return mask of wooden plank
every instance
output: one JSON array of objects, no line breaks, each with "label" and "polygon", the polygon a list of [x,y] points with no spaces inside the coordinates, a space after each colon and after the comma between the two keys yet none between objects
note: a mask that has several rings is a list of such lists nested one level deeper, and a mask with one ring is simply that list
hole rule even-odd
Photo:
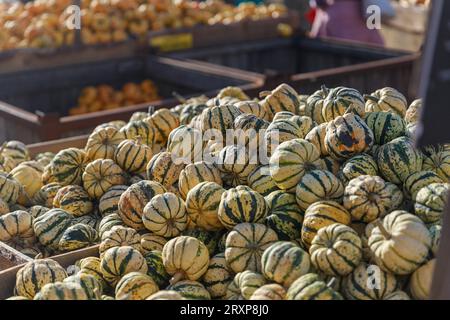
[{"label": "wooden plank", "polygon": [[88,134],[83,136],[79,136],[61,139],[43,142],[32,144],[27,145],[30,155],[33,159],[38,153],[51,152],[56,153],[63,149],[72,147],[79,148],[84,148],[88,138]]},{"label": "wooden plank", "polygon": [[15,249],[0,241],[0,271],[3,270],[10,268],[10,267],[22,264],[32,260],[33,259],[23,254]]}]

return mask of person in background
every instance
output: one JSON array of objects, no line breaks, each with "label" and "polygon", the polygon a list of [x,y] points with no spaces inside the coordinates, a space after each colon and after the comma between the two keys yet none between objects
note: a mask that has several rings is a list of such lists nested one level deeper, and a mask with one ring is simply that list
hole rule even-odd
[{"label": "person in background", "polygon": [[284,0],[284,5],[285,3],[286,7],[293,11],[296,11],[299,15],[300,20],[300,24],[299,27],[301,32],[306,33],[311,29],[311,26],[313,21],[311,18],[312,11],[311,10],[310,4],[310,0]]},{"label": "person in background", "polygon": [[384,41],[378,30],[374,29],[369,29],[363,16],[362,4],[362,0],[316,0],[317,8],[310,36],[313,37],[321,37],[336,38],[379,45],[384,45]]}]

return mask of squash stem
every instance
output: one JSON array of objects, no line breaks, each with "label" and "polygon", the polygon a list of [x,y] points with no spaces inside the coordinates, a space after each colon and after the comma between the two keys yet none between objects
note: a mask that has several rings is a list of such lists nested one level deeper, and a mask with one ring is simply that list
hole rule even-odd
[{"label": "squash stem", "polygon": [[259,97],[262,98],[263,98],[271,94],[271,91],[263,91],[259,93]]},{"label": "squash stem", "polygon": [[328,283],[327,282],[327,287],[332,288],[330,289],[335,289],[335,287],[337,280],[334,276],[333,279],[332,277]]},{"label": "squash stem", "polygon": [[375,222],[376,226],[380,229],[380,231],[383,235],[385,238],[389,240],[391,237],[391,236],[382,223],[378,218]]},{"label": "squash stem", "polygon": [[175,273],[173,277],[169,280],[170,285],[174,285],[175,284],[184,278],[184,272],[180,271],[180,272]]}]

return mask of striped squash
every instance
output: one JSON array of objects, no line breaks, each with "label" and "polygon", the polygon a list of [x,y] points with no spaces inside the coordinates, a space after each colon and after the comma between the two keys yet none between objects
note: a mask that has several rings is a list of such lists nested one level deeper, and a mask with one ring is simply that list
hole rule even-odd
[{"label": "striped squash", "polygon": [[147,298],[146,300],[185,300],[185,299],[182,295],[177,292],[173,290],[161,290]]},{"label": "striped squash", "polygon": [[121,195],[127,190],[128,186],[124,185],[116,185],[109,188],[105,193],[99,200],[98,207],[99,211],[102,216],[106,216],[114,213],[118,213],[118,203]]},{"label": "striped squash", "polygon": [[18,182],[22,185],[22,189],[17,200],[18,204],[25,206],[30,206],[32,200],[34,196],[40,189],[43,185],[42,180],[42,169],[40,165],[35,166],[36,162],[23,162],[9,172],[10,177]]},{"label": "striped squash", "polygon": [[325,140],[326,130],[328,123],[326,122],[318,125],[312,128],[305,137],[305,140],[309,141],[311,143],[319,150],[322,157],[325,156],[329,155],[325,145]]},{"label": "striped squash", "polygon": [[263,275],[249,270],[244,271],[236,274],[233,279],[230,283],[226,291],[224,298],[226,300],[249,300],[255,291],[257,289],[266,284],[266,280]]},{"label": "striped squash", "polygon": [[426,155],[423,162],[423,170],[430,170],[435,172],[439,177],[445,181],[450,181],[450,149],[441,149],[439,150],[433,151]]},{"label": "striped squash", "polygon": [[103,288],[101,283],[97,279],[96,277],[87,273],[78,273],[68,277],[63,280],[63,283],[74,283],[78,284],[82,287],[86,294],[89,300],[100,300],[101,298]]},{"label": "striped squash", "polygon": [[367,223],[371,222],[380,217],[384,217],[388,213],[398,208],[398,206],[403,202],[403,192],[395,185],[385,181],[381,178],[377,176],[362,175],[351,180],[345,188],[343,203],[344,207],[349,211],[354,221],[361,221]]},{"label": "striped squash", "polygon": [[99,253],[101,257],[109,249],[114,247],[127,246],[131,247],[137,251],[142,252],[141,241],[141,236],[132,228],[117,225],[112,227],[111,229],[102,234],[101,241],[99,248]]},{"label": "striped squash", "polygon": [[115,185],[123,185],[126,181],[124,172],[119,165],[116,164],[113,160],[109,159],[97,159],[87,165],[82,177],[83,182],[83,186],[91,198],[95,199],[99,199],[108,189]]},{"label": "striped squash", "polygon": [[53,207],[62,209],[70,213],[74,216],[82,216],[91,213],[93,210],[94,205],[90,198],[89,194],[80,186],[76,185],[71,185],[60,188],[56,194],[53,200]]},{"label": "striped squash", "polygon": [[271,120],[277,112],[284,111],[288,111],[292,113],[297,114],[300,106],[300,100],[297,92],[291,87],[287,84],[283,83],[271,91],[264,91],[259,94],[260,98],[265,98],[259,103],[269,114],[268,118]]},{"label": "striped squash", "polygon": [[277,242],[268,247],[264,252],[261,259],[262,269],[262,273],[266,279],[277,283],[287,288],[297,279],[301,276],[309,272],[310,268],[310,258],[309,254],[299,247],[290,242],[282,241],[281,242]]},{"label": "striped squash", "polygon": [[146,205],[143,210],[142,219],[144,225],[146,229],[157,235],[169,238],[176,237],[183,231],[186,229],[188,221],[188,216],[186,212],[186,208],[183,200],[174,194],[169,192],[154,196]]},{"label": "striped squash", "polygon": [[384,300],[411,300],[411,299],[407,293],[403,291],[399,290],[395,291],[390,294],[385,296]]},{"label": "striped squash", "polygon": [[400,137],[380,147],[379,151],[377,154],[377,161],[380,173],[387,180],[396,184],[400,184],[404,182],[410,174],[420,171],[422,170],[423,157],[422,153],[413,146],[413,141],[406,137]]},{"label": "striped squash", "polygon": [[369,95],[365,95],[364,97],[366,101],[365,108],[366,112],[379,112],[379,111],[392,113],[397,114],[402,117],[404,117],[406,113],[407,107],[407,101],[404,95],[397,90],[390,87],[386,87],[381,89],[377,90]]},{"label": "striped squash", "polygon": [[81,223],[89,226],[96,230],[98,230],[100,221],[101,221],[101,217],[98,216],[96,212],[94,212],[94,213],[78,217],[74,217],[73,222],[73,224],[77,223]]},{"label": "striped squash", "polygon": [[149,117],[143,120],[148,123],[150,127],[154,127],[155,135],[154,141],[158,144],[165,144],[172,130],[176,128],[180,125],[180,121],[178,116],[168,109],[166,108],[162,108],[157,110]]},{"label": "striped squash", "polygon": [[115,300],[144,300],[148,297],[157,292],[159,289],[157,285],[150,276],[143,273],[137,272],[131,272],[124,275],[117,284],[115,288]]},{"label": "striped squash", "polygon": [[229,98],[233,98],[239,100],[248,100],[249,98],[241,88],[233,86],[227,86],[219,91],[218,95],[215,97],[218,99]]},{"label": "striped squash", "polygon": [[404,118],[407,124],[413,123],[417,123],[419,119],[420,114],[422,105],[422,99],[415,99],[410,105],[406,111]]},{"label": "striped squash", "polygon": [[267,284],[260,287],[255,290],[249,300],[285,300],[286,295],[286,291],[282,286],[278,284],[273,283],[271,284]]},{"label": "striped squash", "polygon": [[174,276],[172,283],[176,283],[180,279],[197,280],[206,272],[209,264],[209,253],[207,248],[202,242],[195,238],[187,236],[179,236],[170,240],[165,244],[162,252],[163,262],[166,269],[167,273]]},{"label": "striped squash", "polygon": [[88,161],[85,151],[77,148],[68,148],[58,152],[48,166],[46,166],[42,177],[44,185],[52,182],[56,182],[64,186],[67,185],[81,185],[82,181],[82,176]]},{"label": "striped squash", "polygon": [[89,275],[95,278],[100,285],[101,287],[100,293],[108,289],[108,284],[104,278],[101,269],[100,264],[101,266],[101,262],[100,258],[96,257],[87,257],[78,261],[76,265],[80,268],[80,269],[77,274],[77,275],[81,276],[85,275]]},{"label": "striped squash", "polygon": [[232,129],[234,121],[242,112],[238,108],[231,104],[222,104],[219,106],[215,106],[203,110],[199,120],[201,130],[204,134],[207,130],[215,129],[225,138],[227,129]]},{"label": "striped squash", "polygon": [[206,99],[198,99],[194,100],[189,99],[192,101],[188,101],[182,105],[181,106],[181,110],[179,116],[181,126],[182,125],[187,125],[191,122],[194,117],[200,115],[204,109],[209,108],[206,104]]},{"label": "striped squash", "polygon": [[72,220],[73,216],[65,210],[59,209],[52,209],[33,220],[33,228],[36,236],[38,240],[42,245],[47,246],[51,249],[58,249],[60,240],[65,230],[72,224]]},{"label": "striped squash", "polygon": [[20,210],[10,212],[0,216],[0,241],[4,242],[13,246],[17,246],[16,245],[28,247],[32,245],[36,241],[35,235],[32,224],[33,218],[31,214],[26,211]]},{"label": "striped squash", "polygon": [[320,158],[320,154],[316,147],[311,143],[303,139],[295,139],[281,143],[277,148],[276,148],[269,161],[270,167],[270,174],[278,187],[283,190],[293,192],[303,176],[309,171],[317,169],[323,169],[323,163]]},{"label": "striped squash", "polygon": [[264,196],[268,195],[274,191],[279,190],[275,182],[272,178],[270,174],[269,164],[265,164],[257,167],[248,175],[247,180],[248,185],[250,188]]},{"label": "striped squash", "polygon": [[420,267],[412,274],[410,279],[409,286],[410,291],[413,298],[419,300],[426,300],[430,299],[431,285],[432,285],[433,277],[436,261],[436,259],[432,259],[425,264]]},{"label": "striped squash", "polygon": [[416,216],[405,211],[397,210],[385,216],[382,223],[377,223],[375,228],[371,232],[368,243],[374,259],[377,265],[384,270],[397,275],[406,275],[411,273],[417,269],[422,263],[426,261],[431,245],[431,237],[429,232],[424,223]]},{"label": "striped squash", "polygon": [[351,180],[357,177],[362,175],[366,175],[377,176],[378,174],[378,166],[374,159],[370,155],[362,153],[352,157],[343,163],[339,172],[337,176],[345,185]]},{"label": "striped squash", "polygon": [[8,157],[4,157],[1,152],[1,148],[2,148],[0,145],[0,171],[9,172],[15,167],[16,167],[18,163],[13,159]]},{"label": "striped squash", "polygon": [[[233,129],[237,132],[234,134],[239,135],[235,138],[239,141],[247,143],[249,138],[253,138],[258,139],[258,135],[259,131],[266,130],[270,123],[267,121],[256,116],[257,115],[243,113],[236,117],[233,123]],[[244,137],[239,136],[243,132]]]},{"label": "striped squash", "polygon": [[351,220],[351,216],[345,208],[339,204],[333,201],[319,201],[309,206],[305,213],[301,234],[302,242],[306,248],[309,248],[318,231],[322,228],[335,223],[340,223],[345,225],[349,225]]},{"label": "striped squash", "polygon": [[199,282],[191,280],[182,280],[166,288],[170,290],[174,291],[180,294],[184,299],[191,300],[211,300],[211,296],[204,286],[204,285]]},{"label": "striped squash", "polygon": [[189,236],[197,239],[204,243],[207,248],[210,255],[211,256],[216,252],[216,248],[219,240],[222,233],[220,232],[211,231],[207,231],[203,229],[196,226],[195,227],[189,228],[185,230],[182,234],[185,236]]},{"label": "striped squash", "polygon": [[1,198],[0,199],[0,216],[4,215],[5,214],[10,212],[10,209],[8,204]]},{"label": "striped squash", "polygon": [[280,240],[292,240],[300,237],[300,232],[303,219],[303,212],[296,203],[295,195],[279,190],[271,193],[265,197],[269,207],[269,212],[265,221],[265,224],[275,232]]},{"label": "striped squash", "polygon": [[366,114],[364,120],[373,133],[374,137],[374,144],[379,145],[383,145],[397,138],[406,134],[406,124],[401,116],[393,113],[385,112],[371,112]]},{"label": "striped squash", "polygon": [[73,282],[56,282],[54,283],[49,283],[42,287],[40,291],[36,295],[33,300],[90,300],[84,289],[80,284]]},{"label": "striped squash", "polygon": [[61,184],[54,182],[55,183],[50,183],[42,186],[38,192],[34,195],[33,202],[36,204],[51,208],[53,205],[53,201],[57,193],[62,186]]},{"label": "striped squash", "polygon": [[359,116],[352,113],[348,113],[338,117],[328,123],[325,138],[325,146],[330,156],[337,160],[343,160],[348,159],[357,154],[363,152],[368,149],[373,145],[374,139],[373,133]]},{"label": "striped squash", "polygon": [[341,181],[329,171],[323,170],[314,170],[305,174],[300,181],[296,188],[296,200],[298,205],[302,210],[306,210],[309,206],[315,202],[323,200],[332,200],[341,203],[342,197],[344,193],[344,187]]},{"label": "striped squash", "polygon": [[140,173],[145,171],[147,163],[153,157],[153,152],[151,147],[143,143],[141,138],[137,137],[136,139],[127,139],[122,141],[117,147],[114,155],[114,159],[117,164],[125,171],[131,173]]},{"label": "striped squash", "polygon": [[65,230],[62,235],[58,245],[59,250],[64,251],[71,251],[83,248],[91,245],[98,241],[98,234],[96,230],[92,227],[88,225],[81,223],[76,223]]},{"label": "striped squash", "polygon": [[420,189],[417,194],[415,199],[414,208],[416,215],[421,218],[424,223],[434,223],[439,221],[442,219],[445,206],[450,190],[450,183],[432,183]]},{"label": "striped squash", "polygon": [[202,134],[200,130],[196,128],[189,127],[185,124],[174,129],[170,134],[168,138],[167,146],[167,150],[172,154],[181,160],[186,164],[202,160],[202,154],[203,140]]},{"label": "striped squash", "polygon": [[302,276],[295,281],[289,288],[286,295],[287,300],[344,300],[340,293],[336,291],[325,283],[317,274],[311,273]]},{"label": "striped squash", "polygon": [[114,154],[118,146],[125,138],[124,134],[117,129],[113,127],[109,127],[105,128],[102,128],[93,132],[89,137],[85,147],[86,154],[87,158],[91,160],[100,159],[114,159]]},{"label": "striped squash", "polygon": [[305,115],[311,117],[317,124],[321,124],[325,122],[325,121],[322,115],[322,112],[324,101],[328,95],[330,90],[323,85],[322,87],[307,98],[306,103],[305,111]]},{"label": "striped squash", "polygon": [[36,294],[47,284],[62,281],[68,276],[64,268],[60,266],[57,262],[51,259],[38,259],[26,263],[26,264],[17,271],[15,286],[15,291],[18,295],[33,299]]},{"label": "striped squash", "polygon": [[124,134],[125,139],[137,140],[138,138],[142,139],[142,143],[147,145],[151,147],[155,144],[156,134],[156,129],[144,120],[138,120],[129,122],[119,130]]},{"label": "striped squash", "polygon": [[149,180],[155,181],[161,183],[165,188],[169,189],[177,184],[181,172],[184,168],[185,164],[176,161],[170,152],[161,152],[154,155],[147,165],[147,175]]},{"label": "striped squash", "polygon": [[291,113],[289,117],[274,120],[268,127],[265,134],[266,143],[269,151],[270,142],[274,143],[275,141],[280,144],[280,143],[294,139],[305,139],[306,135],[311,131],[315,124],[311,118],[306,116],[297,116]]},{"label": "striped squash", "polygon": [[390,273],[382,270],[376,265],[363,262],[344,278],[342,292],[347,299],[354,300],[382,300],[386,299],[397,289],[398,285],[396,277]]},{"label": "striped squash", "polygon": [[141,234],[141,246],[143,254],[153,251],[157,250],[158,251],[162,251],[163,247],[167,243],[167,239],[163,237],[150,233],[143,233],[145,234]]},{"label": "striped squash", "polygon": [[270,121],[269,114],[267,110],[259,103],[256,101],[247,100],[249,101],[240,101],[234,104],[234,106],[238,108],[243,114],[249,114],[254,115],[259,118],[268,121]]},{"label": "striped squash", "polygon": [[18,164],[19,164],[25,161],[29,161],[30,159],[29,151],[27,147],[23,142],[14,140],[12,140],[4,143],[1,150],[1,153],[3,157],[12,159]]},{"label": "striped squash", "polygon": [[99,126],[95,127],[93,131],[94,131],[107,127],[113,127],[117,129],[121,129],[123,127],[127,124],[125,121],[121,120],[115,120],[113,121],[112,121],[98,125]]},{"label": "striped squash", "polygon": [[420,171],[411,174],[405,180],[403,185],[404,189],[409,197],[413,200],[415,200],[416,196],[420,189],[434,183],[445,183],[435,172],[431,171]]},{"label": "striped squash", "polygon": [[207,230],[214,231],[222,229],[223,227],[218,215],[219,206],[222,195],[225,191],[221,186],[214,182],[202,182],[188,192],[186,200],[186,207],[189,218],[198,226]]},{"label": "striped squash", "polygon": [[104,234],[108,231],[113,227],[118,225],[122,226],[126,226],[120,216],[116,213],[112,213],[103,217],[100,221],[98,227],[99,237],[102,238]]},{"label": "striped squash", "polygon": [[437,255],[438,251],[440,242],[442,226],[438,224],[435,224],[430,227],[429,226],[429,230],[431,238],[431,251],[435,258]]},{"label": "striped squash", "polygon": [[276,233],[273,230],[262,224],[254,223],[242,223],[235,226],[231,232],[227,236],[226,240],[225,259],[230,268],[236,273],[241,272],[245,270],[249,270],[257,272],[261,272],[261,257],[263,253],[270,245],[278,240]]},{"label": "striped squash", "polygon": [[40,163],[44,167],[49,164],[54,157],[55,155],[55,153],[51,152],[42,152],[44,153],[39,153],[35,156],[35,160]]},{"label": "striped squash", "polygon": [[233,273],[231,269],[227,265],[224,253],[219,253],[211,258],[209,264],[208,268],[202,278],[202,282],[210,294],[213,299],[222,299],[226,296],[227,288],[233,279]]},{"label": "striped squash", "polygon": [[118,205],[118,214],[119,216],[127,226],[131,227],[137,230],[141,230],[145,229],[142,219],[143,210],[145,206],[155,195],[164,193],[167,191],[159,182],[144,180],[132,185],[121,195]]},{"label": "striped squash", "polygon": [[112,247],[106,251],[101,259],[100,268],[104,278],[113,288],[121,278],[126,274],[132,272],[140,272],[145,274],[147,271],[147,265],[144,258],[140,252],[128,246]]},{"label": "striped squash", "polygon": [[322,158],[322,161],[324,165],[324,170],[331,172],[333,175],[337,176],[341,168],[341,162],[335,159],[330,156],[326,156]]},{"label": "striped squash", "polygon": [[327,96],[323,102],[322,112],[323,122],[330,122],[338,117],[350,112],[360,117],[364,117],[365,113],[365,109],[363,96],[356,90],[352,88],[342,87],[337,87],[329,91]]},{"label": "striped squash", "polygon": [[15,204],[19,197],[19,195],[22,191],[22,187],[20,183],[14,179],[8,173],[0,171],[0,198],[1,198],[6,202],[10,204]]},{"label": "striped squash", "polygon": [[350,273],[358,266],[362,259],[362,243],[360,238],[356,232],[351,228],[345,225],[338,223],[336,223],[323,228],[318,231],[311,244],[309,251],[311,255],[311,261],[315,268],[328,275],[335,276],[344,276]]},{"label": "striped squash", "polygon": [[145,112],[139,111],[138,112],[134,112],[131,116],[129,120],[129,122],[134,121],[143,120],[149,116],[149,112]]},{"label": "striped squash", "polygon": [[145,260],[148,268],[147,275],[151,277],[156,284],[160,287],[166,287],[170,279],[170,275],[166,271],[163,263],[162,254],[161,250],[154,250],[146,252],[144,255]]},{"label": "striped squash", "polygon": [[224,184],[235,187],[241,184],[246,184],[248,176],[259,164],[258,159],[254,157],[253,151],[242,145],[228,145],[221,150],[217,158],[215,163],[218,169],[224,174],[223,179]]},{"label": "striped squash", "polygon": [[203,182],[214,182],[219,185],[222,185],[222,180],[220,172],[214,165],[203,161],[189,164],[181,171],[178,184],[180,193],[184,199],[186,199],[188,192],[194,188],[194,187]]},{"label": "striped squash", "polygon": [[253,222],[255,223],[264,221],[268,213],[269,208],[263,196],[249,188],[248,186],[238,186],[238,187],[227,190],[222,195],[218,209],[218,217],[220,221],[226,228],[231,229],[239,223],[249,222]]}]

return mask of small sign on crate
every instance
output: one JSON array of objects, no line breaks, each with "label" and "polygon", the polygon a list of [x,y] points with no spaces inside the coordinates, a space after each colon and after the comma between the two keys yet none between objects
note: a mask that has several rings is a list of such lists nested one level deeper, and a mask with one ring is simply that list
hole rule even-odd
[{"label": "small sign on crate", "polygon": [[150,46],[162,52],[167,52],[181,50],[189,49],[193,47],[193,37],[192,33],[181,33],[177,34],[171,34],[158,36],[150,38]]}]

